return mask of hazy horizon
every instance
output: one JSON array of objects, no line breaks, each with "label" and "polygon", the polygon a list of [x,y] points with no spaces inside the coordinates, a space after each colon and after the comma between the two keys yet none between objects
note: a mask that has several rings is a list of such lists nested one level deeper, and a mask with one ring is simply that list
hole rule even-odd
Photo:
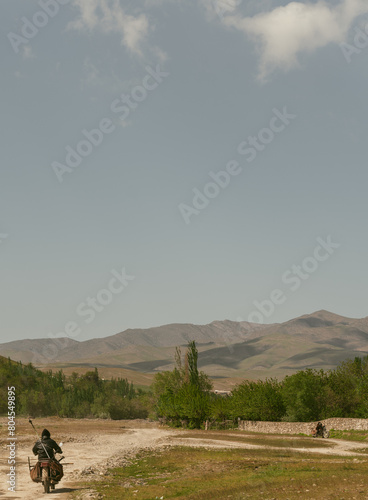
[{"label": "hazy horizon", "polygon": [[[230,321],[237,322],[236,320],[222,319],[215,319],[208,323],[173,322],[166,324],[159,324],[146,327],[137,326],[114,332],[110,332],[100,336],[99,335],[85,339],[81,339],[81,335],[78,335],[75,337],[69,335],[65,335],[64,338],[71,338],[78,342],[83,342],[87,340],[90,340],[109,337],[123,332],[130,329],[133,330],[142,330],[154,328],[158,328],[171,325],[186,324],[197,326],[205,326],[212,323],[219,322]],[[301,316],[288,318],[281,322],[266,321],[262,324],[266,326],[274,324],[282,324],[302,316],[307,316],[322,311],[335,315],[342,316],[336,312],[322,310],[318,310],[303,314]],[[51,340],[57,337],[53,336],[49,336],[41,337],[35,336],[33,337],[27,337],[17,340],[47,339]],[[11,340],[1,341],[0,344],[11,342],[16,339]],[[351,319],[364,319],[366,316],[359,318],[345,317]],[[259,322],[254,324],[260,324]],[[239,320],[240,322],[243,320]]]}]

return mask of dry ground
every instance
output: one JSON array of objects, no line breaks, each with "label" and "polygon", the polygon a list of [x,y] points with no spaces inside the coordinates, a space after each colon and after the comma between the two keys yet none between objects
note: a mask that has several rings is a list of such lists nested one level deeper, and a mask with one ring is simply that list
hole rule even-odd
[{"label": "dry ground", "polygon": [[[363,458],[367,449],[367,443],[336,440],[312,440],[308,438],[283,436],[281,441],[279,437],[268,435],[254,435],[240,431],[182,431],[159,427],[157,423],[137,420],[133,421],[81,420],[53,418],[35,419],[34,424],[39,431],[46,427],[57,442],[63,442],[63,450],[68,464],[64,468],[65,476],[50,498],[61,500],[69,499],[78,491],[84,493],[85,498],[97,498],[85,484],[86,480],[95,479],[104,475],[108,467],[124,466],[137,452],[144,450],[155,450],[163,447],[179,445],[217,449],[288,450],[345,457],[352,456]],[[26,419],[17,418],[17,493],[7,493],[6,473],[9,472],[8,459],[6,419],[0,418],[0,500],[11,499],[37,500],[46,497],[42,492],[42,485],[32,482],[29,476],[27,457],[32,457],[31,449],[36,439],[34,432]]]},{"label": "dry ground", "polygon": [[[46,426],[50,431],[52,436],[58,443],[63,442],[62,448],[66,458],[64,462],[72,464],[64,467],[64,477],[50,497],[54,499],[66,499],[70,497],[70,493],[76,489],[74,483],[79,477],[82,471],[91,466],[99,468],[109,463],[114,466],[114,455],[123,456],[146,448],[159,446],[160,442],[172,433],[164,429],[158,429],[156,424],[143,421],[124,421],[82,420],[51,418],[46,419],[37,419],[33,421],[37,429],[41,432]],[[6,475],[9,471],[7,461],[9,453],[6,447],[6,419],[2,418],[0,422],[0,472],[1,476],[0,487],[0,500],[11,499],[37,500],[45,497],[42,491],[42,485],[32,482],[29,475],[28,462],[28,456],[33,462],[36,462],[31,450],[36,439],[35,433],[26,419],[17,419],[17,481],[16,494],[7,492]],[[133,425],[134,429],[128,428]]]}]

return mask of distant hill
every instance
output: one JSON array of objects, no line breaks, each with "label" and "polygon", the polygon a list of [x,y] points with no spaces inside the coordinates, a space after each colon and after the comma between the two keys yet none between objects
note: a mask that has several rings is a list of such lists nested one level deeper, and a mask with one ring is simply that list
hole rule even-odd
[{"label": "distant hill", "polygon": [[209,349],[199,357],[199,366],[211,375],[246,377],[253,379],[269,377],[282,377],[286,375],[305,368],[328,369],[334,368],[344,360],[368,354],[368,318],[358,319],[347,318],[324,311],[319,311],[312,314],[303,316],[278,325],[270,325],[267,331],[263,331],[260,337],[245,341],[234,346],[232,350],[228,348]]},{"label": "distant hill", "polygon": [[172,369],[175,346],[184,346],[191,340],[196,340],[199,352],[199,367],[215,379],[232,378],[251,378],[282,377],[304,368],[334,368],[343,360],[368,354],[368,318],[358,319],[347,318],[323,310],[279,324],[262,325],[245,322],[215,321],[207,325],[175,324],[145,329],[130,329],[112,336],[80,342],[65,338],[65,346],[61,349],[56,347],[55,341],[48,339],[31,339],[0,344],[0,355],[25,363],[31,362],[39,367],[45,366],[78,371],[96,366],[109,373],[118,375],[122,370],[127,370],[149,374],[164,370]]},{"label": "distant hill", "polygon": [[213,347],[231,344],[257,337],[264,327],[260,325],[246,322],[216,321],[208,325],[174,324],[146,329],[129,329],[123,332],[104,338],[99,338],[81,342],[67,338],[53,339],[30,339],[0,344],[0,351],[2,355],[18,361],[40,364],[51,362],[69,362],[106,357],[110,359],[109,364],[113,364],[112,355],[116,358],[116,362],[120,364],[130,364],[143,361],[152,362],[157,359],[162,359],[162,355],[167,351],[170,363],[172,359],[171,354],[177,346],[184,346],[191,340],[195,340],[198,346]]}]

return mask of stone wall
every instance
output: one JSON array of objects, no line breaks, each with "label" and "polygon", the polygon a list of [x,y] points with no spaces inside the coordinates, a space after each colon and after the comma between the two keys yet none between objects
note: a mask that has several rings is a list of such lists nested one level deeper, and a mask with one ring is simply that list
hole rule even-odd
[{"label": "stone wall", "polygon": [[[301,433],[311,435],[312,429],[316,427],[317,422],[302,423],[296,422],[272,422],[250,421],[239,421],[239,429],[247,431],[266,433],[293,434],[299,434]],[[368,419],[332,418],[320,421],[326,426],[327,430],[335,429],[336,430],[364,430],[368,431]]]}]

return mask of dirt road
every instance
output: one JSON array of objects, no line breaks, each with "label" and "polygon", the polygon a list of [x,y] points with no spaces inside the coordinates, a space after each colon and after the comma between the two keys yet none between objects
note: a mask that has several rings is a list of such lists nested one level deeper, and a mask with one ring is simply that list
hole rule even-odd
[{"label": "dirt road", "polygon": [[[70,498],[70,493],[78,489],[77,481],[81,479],[95,478],[99,475],[103,475],[107,468],[124,464],[140,450],[151,449],[169,445],[201,446],[207,448],[280,449],[284,451],[289,448],[237,442],[228,439],[233,433],[223,433],[221,441],[203,438],[184,438],[186,432],[159,428],[156,423],[149,423],[142,421],[122,422],[57,419],[43,419],[39,426],[43,428],[47,427],[58,442],[63,440],[63,450],[65,454],[67,463],[72,463],[64,467],[65,477],[57,487],[50,498],[57,500],[65,500]],[[0,500],[11,499],[36,500],[45,498],[41,484],[34,483],[30,480],[28,468],[27,457],[32,455],[30,451],[35,440],[26,421],[18,422],[17,443],[17,454],[16,493],[7,492],[6,475],[10,470],[7,462],[9,450],[6,446],[7,442],[4,436],[4,425],[0,426],[1,432],[0,472],[2,479],[0,483]],[[332,443],[332,447],[296,448],[291,444],[290,448],[294,451],[320,453],[328,455],[355,456],[361,456],[359,450],[367,447],[367,443],[351,442],[331,439],[323,441]],[[86,491],[86,499],[91,494]]]},{"label": "dirt road", "polygon": [[[359,450],[367,450],[367,443],[363,443],[333,439],[324,439],[323,443],[327,445],[329,443],[333,446],[329,447],[316,447],[312,448],[308,447],[296,447],[291,444],[290,448],[284,446],[282,447],[235,442],[226,440],[226,434],[221,442],[217,440],[206,439],[186,438],[180,439],[180,437],[173,442],[171,440],[170,444],[198,447],[215,448],[260,449],[270,449],[283,451],[290,450],[294,452],[314,453],[339,456],[362,456]],[[286,439],[284,435],[282,439]],[[293,437],[289,439],[292,441]]]},{"label": "dirt road", "polygon": [[[65,462],[72,465],[65,465],[64,470],[65,476],[49,498],[56,500],[65,500],[70,497],[70,493],[76,490],[74,482],[82,477],[84,479],[101,474],[110,466],[116,466],[127,457],[134,456],[139,450],[148,449],[155,449],[164,444],[174,431],[159,429],[155,423],[145,429],[144,423],[136,422],[137,428],[131,429],[119,422],[87,421],[74,421],[67,419],[63,422],[51,419],[42,419],[41,431],[46,426],[58,442],[63,441],[62,448],[66,458]],[[27,428],[27,422],[22,420],[18,426],[16,450],[16,493],[7,491],[7,473],[9,473],[9,466],[7,462],[9,454],[8,443],[1,432],[0,451],[0,500],[11,499],[33,500],[46,499],[41,484],[32,482],[29,475],[28,456],[33,464],[35,461],[31,449],[37,437],[32,437],[32,429]]]}]

